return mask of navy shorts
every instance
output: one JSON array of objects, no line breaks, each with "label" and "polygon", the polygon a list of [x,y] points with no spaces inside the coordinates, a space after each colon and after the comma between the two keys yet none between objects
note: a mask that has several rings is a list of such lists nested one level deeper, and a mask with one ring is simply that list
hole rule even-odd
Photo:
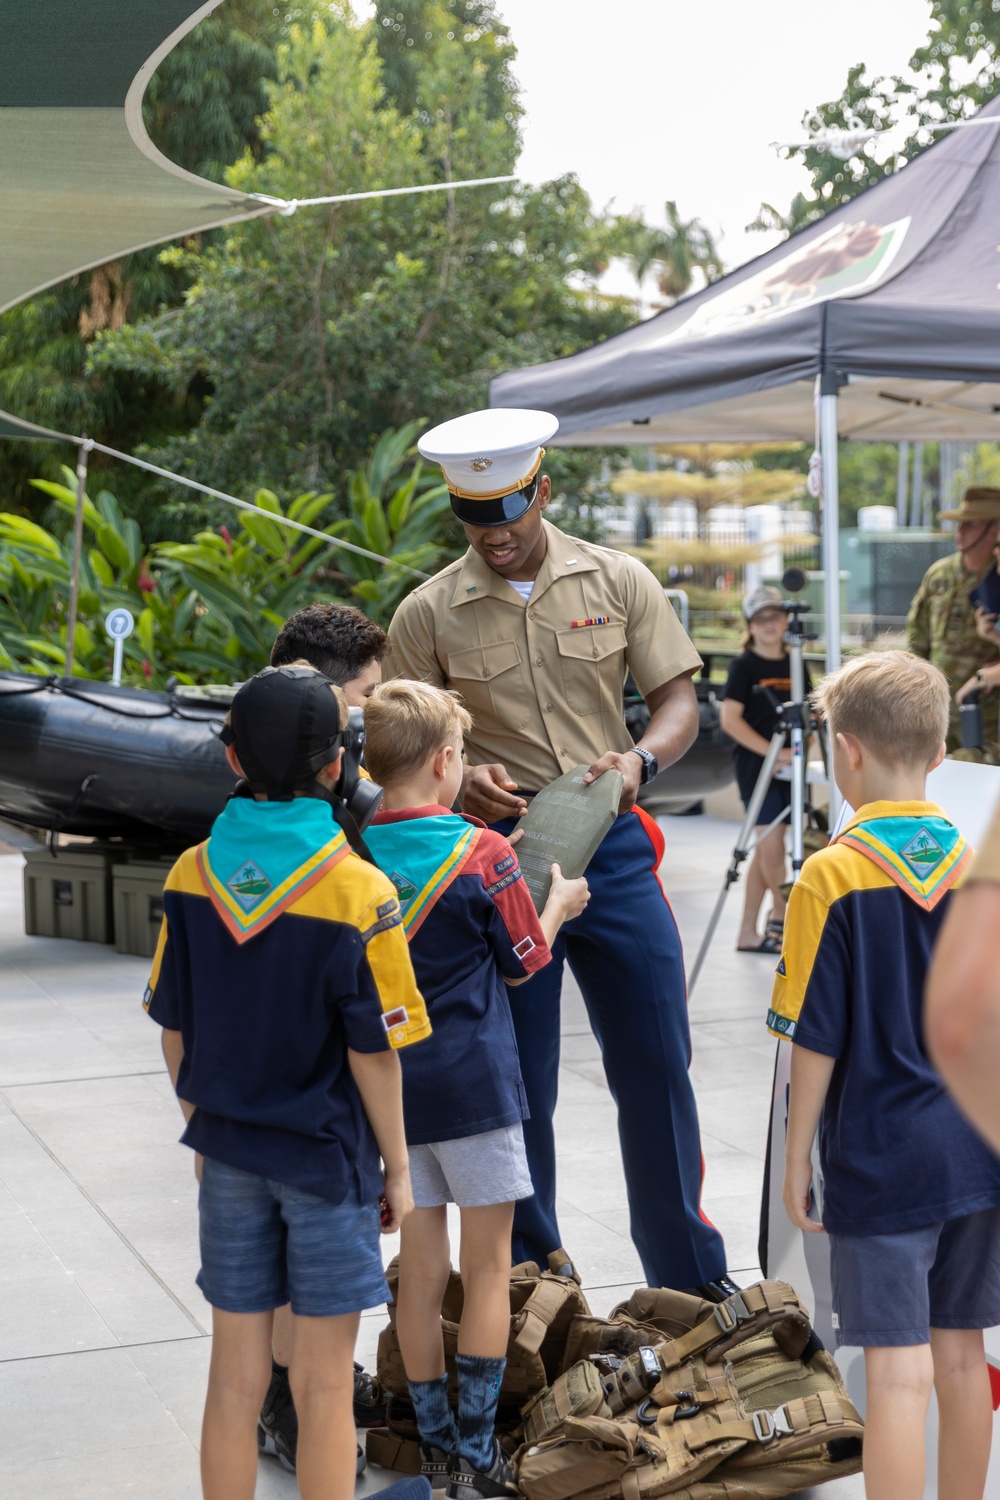
[{"label": "navy shorts", "polygon": [[378,1205],[349,1198],[338,1205],[294,1187],[239,1170],[206,1157],[199,1194],[201,1268],[196,1281],[209,1304],[223,1311],[254,1314],[291,1303],[293,1313],[300,1316],[335,1316],[367,1310],[389,1300],[380,1251],[380,1221]]},{"label": "navy shorts", "polygon": [[986,1329],[1000,1324],[1000,1209],[993,1209],[895,1234],[868,1236],[830,1235],[832,1291],[838,1346],[890,1347],[929,1343],[930,1329]]},{"label": "navy shorts", "polygon": [[[776,779],[771,781],[757,816],[756,826],[763,827],[769,825],[786,808],[790,807],[791,799],[791,782]],[[756,776],[738,775],[738,785],[744,808],[748,808],[756,783]]]}]

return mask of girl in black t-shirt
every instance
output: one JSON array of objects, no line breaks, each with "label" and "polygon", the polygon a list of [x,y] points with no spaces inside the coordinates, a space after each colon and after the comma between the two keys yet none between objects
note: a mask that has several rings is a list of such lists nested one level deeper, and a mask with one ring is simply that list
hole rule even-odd
[{"label": "girl in black t-shirt", "polygon": [[[721,706],[721,727],[733,740],[736,777],[744,806],[748,806],[777,722],[774,701],[786,702],[791,694],[790,663],[784,644],[786,618],[779,590],[762,586],[746,597],[742,605],[747,624],[742,653],[732,662]],[[780,889],[786,878],[785,821],[765,835],[764,830],[790,802],[790,783],[775,779],[770,784],[758,815],[758,842],[747,871],[743,914],[736,950],[780,955],[786,903]],[[762,939],[757,931],[758,915],[768,890],[773,901]],[[778,765],[790,765],[792,752],[787,746],[779,752]],[[811,689],[806,673],[806,692]]]}]

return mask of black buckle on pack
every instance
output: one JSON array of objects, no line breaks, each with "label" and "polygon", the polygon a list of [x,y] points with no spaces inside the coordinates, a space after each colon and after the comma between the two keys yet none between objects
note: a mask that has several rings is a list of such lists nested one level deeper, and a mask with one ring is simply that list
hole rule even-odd
[{"label": "black buckle on pack", "polygon": [[727,1334],[733,1331],[742,1323],[752,1320],[753,1315],[747,1307],[740,1293],[735,1293],[722,1302],[715,1305],[713,1309],[713,1313],[723,1332]]},{"label": "black buckle on pack", "polygon": [[[636,1413],[636,1421],[643,1426],[656,1426],[661,1409],[650,1397],[639,1404]],[[684,1406],[677,1406],[673,1408],[673,1420],[692,1418],[698,1415],[702,1411],[702,1406],[699,1402]],[[693,1398],[693,1392],[688,1391],[676,1393],[679,1398]]]}]

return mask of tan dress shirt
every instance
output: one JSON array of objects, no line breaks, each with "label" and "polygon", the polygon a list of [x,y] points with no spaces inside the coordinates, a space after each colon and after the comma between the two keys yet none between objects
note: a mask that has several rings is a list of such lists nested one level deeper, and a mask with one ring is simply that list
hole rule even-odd
[{"label": "tan dress shirt", "polygon": [[579,763],[591,763],[609,750],[625,752],[633,742],[623,720],[623,686],[628,668],[644,696],[676,677],[697,671],[702,662],[651,572],[633,557],[567,536],[549,522],[543,522],[548,547],[527,605],[508,581],[471,550],[402,601],[390,626],[391,654],[385,664],[385,676],[418,678],[459,692],[475,723],[465,744],[470,764],[501,763],[521,790],[536,791]]}]

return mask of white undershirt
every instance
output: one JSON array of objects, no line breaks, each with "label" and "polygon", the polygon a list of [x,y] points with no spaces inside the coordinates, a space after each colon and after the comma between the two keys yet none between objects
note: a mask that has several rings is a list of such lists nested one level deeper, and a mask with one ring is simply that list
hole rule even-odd
[{"label": "white undershirt", "polygon": [[525,603],[529,603],[534,584],[534,580],[520,581],[509,579],[507,581],[512,588],[522,597]]}]

